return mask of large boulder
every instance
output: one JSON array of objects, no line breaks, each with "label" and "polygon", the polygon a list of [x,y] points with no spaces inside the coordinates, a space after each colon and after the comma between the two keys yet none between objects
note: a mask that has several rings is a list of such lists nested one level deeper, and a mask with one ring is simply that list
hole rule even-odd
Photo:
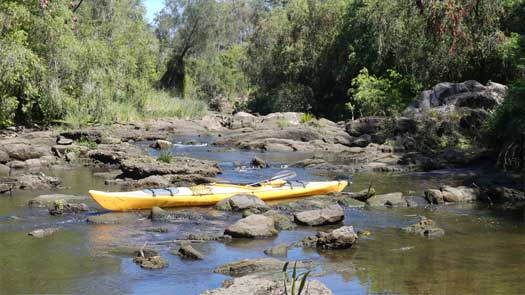
[{"label": "large boulder", "polygon": [[277,234],[278,232],[275,226],[274,220],[272,218],[262,215],[256,214],[248,216],[227,227],[224,233],[233,237],[242,238],[264,238],[273,236]]},{"label": "large boulder", "polygon": [[238,112],[232,116],[232,120],[230,126],[231,129],[238,129],[248,127],[254,128],[259,124],[260,120],[259,118],[251,114],[244,112]]},{"label": "large boulder", "polygon": [[222,200],[216,204],[216,208],[220,210],[227,211],[242,211],[242,210],[255,208],[258,209],[263,209],[263,211],[267,211],[268,207],[264,201],[253,195],[247,194],[239,194]]},{"label": "large boulder", "polygon": [[173,145],[170,141],[158,139],[149,146],[155,149],[165,150],[166,149],[170,149]]},{"label": "large boulder", "polygon": [[222,172],[221,171],[216,162],[195,159],[187,157],[174,157],[170,163],[165,163],[148,156],[136,156],[121,160],[120,168],[122,171],[122,177],[128,177],[134,179],[140,179],[155,175],[176,175],[187,176],[189,181],[193,180],[193,176],[209,177],[213,177]]},{"label": "large boulder", "polygon": [[345,127],[347,132],[352,136],[358,137],[364,134],[370,134],[368,135],[375,134],[380,129],[382,125],[387,119],[386,117],[363,117],[356,120],[351,120],[346,122],[346,126]]},{"label": "large boulder", "polygon": [[434,204],[443,204],[446,202],[455,202],[453,203],[462,202],[471,202],[477,200],[481,192],[476,188],[472,188],[463,186],[457,187],[446,186],[442,186],[439,190],[433,189],[429,189],[424,192],[426,198],[429,203]]},{"label": "large boulder", "polygon": [[311,210],[300,212],[294,214],[294,219],[296,223],[306,225],[314,226],[318,226],[337,223],[344,219],[344,213],[343,209],[338,205],[332,205],[323,209]]},{"label": "large boulder", "polygon": [[[286,294],[282,279],[276,279],[260,277],[255,275],[250,275],[225,281],[220,288],[205,291],[200,295],[243,295],[252,294],[277,295]],[[333,293],[321,282],[314,280],[308,280],[306,283],[306,287],[301,295],[332,295]],[[287,290],[291,290],[291,282],[287,285]],[[298,288],[298,283],[296,283],[296,288]]]},{"label": "large boulder", "polygon": [[0,150],[0,163],[4,164],[8,162],[9,162],[10,158],[9,154],[5,151],[4,150]]}]

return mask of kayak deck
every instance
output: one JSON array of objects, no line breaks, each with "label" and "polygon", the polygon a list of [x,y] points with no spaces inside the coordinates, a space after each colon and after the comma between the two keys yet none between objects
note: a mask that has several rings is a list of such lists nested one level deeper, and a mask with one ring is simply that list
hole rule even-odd
[{"label": "kayak deck", "polygon": [[291,182],[276,181],[258,186],[250,186],[230,184],[224,184],[216,183],[208,185],[201,185],[190,187],[181,187],[150,190],[150,189],[128,192],[107,192],[92,190],[89,191],[89,195],[100,205],[106,209],[114,211],[124,211],[134,209],[146,209],[154,207],[176,207],[213,205],[222,200],[237,194],[252,194],[265,201],[302,197],[325,194],[333,192],[340,192],[348,185],[347,181],[301,182]]}]

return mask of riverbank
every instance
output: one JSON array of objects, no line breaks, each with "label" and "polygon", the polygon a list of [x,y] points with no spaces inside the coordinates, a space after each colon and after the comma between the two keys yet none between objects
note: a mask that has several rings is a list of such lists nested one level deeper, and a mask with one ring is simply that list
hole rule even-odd
[{"label": "riverbank", "polygon": [[[463,130],[460,123],[482,108],[461,109],[462,116],[457,115],[458,100],[468,94],[462,93],[449,94],[444,114],[429,119],[425,115],[445,108],[441,104],[424,110],[419,106],[400,118],[366,118],[337,123],[296,113],[280,113],[258,116],[240,112],[233,115],[211,113],[199,120],[166,119],[69,130],[42,131],[19,128],[4,129],[0,143],[1,182],[0,226],[11,272],[1,273],[7,279],[12,292],[43,291],[19,279],[20,271],[37,264],[35,278],[48,292],[100,293],[115,285],[115,293],[170,292],[176,289],[192,295],[217,288],[230,276],[249,275],[248,279],[229,280],[209,294],[223,294],[230,287],[243,293],[266,287],[279,292],[282,265],[287,261],[302,261],[300,272],[310,270],[311,284],[323,294],[345,294],[348,289],[355,293],[384,292],[417,294],[424,289],[433,293],[448,287],[459,292],[502,291],[506,282],[490,279],[494,274],[485,266],[507,254],[499,245],[503,240],[511,248],[505,263],[515,264],[515,257],[524,257],[518,240],[524,229],[521,218],[524,199],[519,177],[498,172],[494,167],[494,152],[468,145],[443,146],[434,138],[445,128],[439,139],[461,132],[460,137],[474,141],[473,129]],[[125,190],[149,187],[185,186],[223,180],[236,182],[257,180],[268,177],[282,169],[292,169],[303,180],[327,179],[354,174],[354,184],[344,193],[269,204],[255,200],[243,200],[230,211],[223,208],[156,209],[121,213],[108,213],[86,196],[87,189]],[[461,285],[445,278],[448,270],[460,275],[471,265],[475,259],[476,284]],[[74,270],[74,280],[47,269],[69,269],[72,264],[85,266]],[[519,273],[503,265],[495,268],[513,281],[520,281]],[[130,288],[119,281],[130,276],[135,281]],[[413,274],[409,269],[422,267],[427,270]],[[471,242],[470,251],[464,251],[465,239]],[[490,286],[477,284],[484,279],[494,283]],[[429,284],[439,274],[446,279]],[[68,289],[63,290],[57,285],[65,280]],[[270,257],[277,260],[240,260]],[[470,91],[472,96],[479,97],[481,92]],[[26,257],[23,253],[44,253]]]}]

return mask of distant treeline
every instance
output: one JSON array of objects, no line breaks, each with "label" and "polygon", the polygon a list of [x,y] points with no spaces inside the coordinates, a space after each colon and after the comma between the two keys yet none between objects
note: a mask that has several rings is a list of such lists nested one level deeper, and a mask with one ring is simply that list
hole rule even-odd
[{"label": "distant treeline", "polygon": [[73,124],[120,121],[159,116],[195,116],[203,113],[207,104],[215,100],[230,102],[236,109],[262,113],[278,111],[301,111],[333,119],[342,119],[367,115],[395,115],[405,108],[421,90],[441,81],[488,80],[509,84],[525,78],[525,0],[403,0],[393,1],[371,0],[224,0],[168,0],[152,25],[145,23],[143,6],[140,0],[75,0],[3,0],[0,4],[0,124],[66,122]]}]

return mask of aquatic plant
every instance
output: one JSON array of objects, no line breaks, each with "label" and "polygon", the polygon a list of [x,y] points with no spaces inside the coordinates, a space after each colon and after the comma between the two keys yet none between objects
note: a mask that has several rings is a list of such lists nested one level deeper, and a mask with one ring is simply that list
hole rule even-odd
[{"label": "aquatic plant", "polygon": [[[284,294],[289,295],[301,295],[304,290],[306,284],[307,278],[310,273],[310,271],[298,274],[297,269],[297,260],[293,267],[291,276],[289,278],[288,272],[288,268],[289,262],[285,263],[282,270],[284,283]],[[299,282],[299,286],[296,292],[296,283]],[[291,282],[290,286],[290,290],[288,290],[288,283]]]}]

